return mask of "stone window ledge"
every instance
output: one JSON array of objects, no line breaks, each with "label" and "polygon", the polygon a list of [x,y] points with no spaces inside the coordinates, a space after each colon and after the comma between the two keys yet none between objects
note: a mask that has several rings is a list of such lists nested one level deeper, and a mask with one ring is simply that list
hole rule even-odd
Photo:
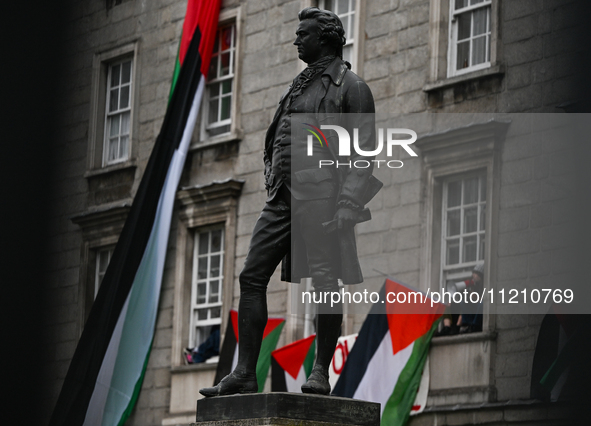
[{"label": "stone window ledge", "polygon": [[422,90],[428,93],[446,89],[467,82],[491,77],[504,75],[504,64],[497,64],[488,68],[457,76],[436,81],[425,85]]},{"label": "stone window ledge", "polygon": [[217,369],[218,362],[213,362],[209,363],[203,362],[204,363],[199,363],[186,365],[176,366],[171,367],[171,374],[181,374],[189,372],[208,371]]},{"label": "stone window ledge", "polygon": [[83,176],[88,179],[94,177],[109,174],[118,171],[136,169],[137,165],[135,160],[131,160],[119,163],[101,168],[87,171]]},{"label": "stone window ledge", "polygon": [[238,142],[243,139],[243,131],[240,129],[236,129],[230,133],[220,135],[215,137],[209,138],[207,140],[194,143],[190,146],[190,151],[194,151],[203,149],[222,144],[229,143]]},{"label": "stone window ledge", "polygon": [[431,346],[441,346],[461,344],[471,342],[487,341],[491,341],[496,340],[497,333],[493,331],[489,331],[485,332],[478,332],[446,336],[434,337],[431,341]]}]

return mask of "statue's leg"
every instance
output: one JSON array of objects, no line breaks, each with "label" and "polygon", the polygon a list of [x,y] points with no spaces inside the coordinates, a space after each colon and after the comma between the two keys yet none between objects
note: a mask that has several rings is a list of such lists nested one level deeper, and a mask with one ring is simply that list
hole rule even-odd
[{"label": "statue's leg", "polygon": [[[296,207],[294,213],[299,221],[306,248],[309,269],[314,283],[314,292],[339,292],[337,279],[340,259],[337,234],[325,234],[321,223],[333,220],[335,200],[331,198],[322,200],[305,201]],[[302,385],[302,391],[306,393],[330,394],[329,375],[329,368],[341,330],[342,317],[342,306],[340,302],[332,304],[329,296],[329,304],[318,304],[316,321],[317,341],[317,354],[315,364],[306,384]]]},{"label": "statue's leg", "polygon": [[230,395],[240,393],[254,393],[258,391],[258,386],[256,378],[256,366],[260,350],[264,330],[267,320],[267,310],[266,289],[271,276],[282,259],[288,251],[290,246],[291,226],[289,198],[287,192],[287,196],[281,197],[266,204],[255,225],[244,268],[239,277],[240,287],[240,296],[238,318],[239,349],[238,360],[235,370],[223,379],[214,387],[201,389],[200,393],[206,396]]}]

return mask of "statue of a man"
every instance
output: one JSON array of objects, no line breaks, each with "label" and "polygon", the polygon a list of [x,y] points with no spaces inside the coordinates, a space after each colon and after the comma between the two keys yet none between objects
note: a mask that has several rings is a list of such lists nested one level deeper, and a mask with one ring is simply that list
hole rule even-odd
[{"label": "statue of a man", "polygon": [[[267,317],[266,291],[270,277],[283,258],[282,280],[295,281],[304,276],[312,277],[315,291],[338,291],[338,278],[346,284],[360,283],[363,279],[359,265],[355,245],[354,227],[366,202],[373,167],[362,168],[346,167],[329,169],[306,165],[304,143],[292,143],[291,114],[329,115],[335,117],[348,113],[370,118],[359,132],[358,146],[367,152],[375,148],[374,103],[371,92],[365,82],[349,70],[350,65],[342,60],[342,48],[345,43],[344,29],[340,20],[334,13],[310,7],[300,11],[295,44],[300,59],[308,64],[307,68],[297,76],[282,98],[266,135],[264,152],[265,180],[268,196],[262,212],[255,225],[244,268],[240,275],[239,328],[239,357],[236,369],[213,387],[201,389],[200,393],[207,397],[232,394],[257,392],[256,367]],[[314,367],[302,391],[306,393],[330,394],[328,370],[340,333],[342,314],[340,309],[317,315],[317,355]],[[336,159],[338,143],[331,143],[329,147],[314,146],[314,158]],[[326,233],[322,224],[332,221],[336,224],[336,232]],[[351,149],[350,161],[359,158],[357,150]],[[303,265],[299,265],[295,251],[302,253]]]}]

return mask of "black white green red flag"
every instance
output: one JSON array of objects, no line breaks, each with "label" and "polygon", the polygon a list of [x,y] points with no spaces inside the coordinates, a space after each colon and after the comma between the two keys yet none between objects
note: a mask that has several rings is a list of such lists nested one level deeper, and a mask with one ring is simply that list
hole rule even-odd
[{"label": "black white green red flag", "polygon": [[311,372],[314,363],[315,351],[315,341],[316,335],[313,334],[305,338],[295,341],[272,352],[271,367],[272,371],[271,376],[271,390],[275,392],[291,392],[296,393],[301,392],[301,387],[307,380]]},{"label": "black white green red flag", "polygon": [[[333,395],[347,397],[381,403],[381,426],[404,425],[408,419],[416,397],[428,353],[431,338],[445,309],[445,305],[433,302],[425,294],[417,297],[417,302],[409,303],[378,303],[373,306],[360,331],[354,346],[349,355],[339,379],[333,391]],[[404,300],[410,301],[412,293],[421,292],[388,278],[381,292],[381,300],[386,300],[385,295],[395,293],[405,293]]]},{"label": "black white green red flag", "polygon": [[[266,326],[263,333],[263,338],[256,368],[256,372],[258,387],[258,392],[263,392],[264,387],[271,363],[271,354],[275,349],[285,322],[285,318],[268,318]],[[238,312],[232,308],[229,314],[229,319],[222,346],[214,383],[215,386],[219,381],[233,370],[237,364],[239,347],[238,320]]]},{"label": "black white green red flag", "polygon": [[156,141],[123,229],[73,357],[50,422],[50,426],[107,425],[122,425],[129,416],[139,395],[153,339],[167,244],[175,195],[193,132],[203,92],[205,76],[211,59],[220,7],[220,0],[189,0],[179,51],[179,69],[173,79],[173,87],[160,133]]}]

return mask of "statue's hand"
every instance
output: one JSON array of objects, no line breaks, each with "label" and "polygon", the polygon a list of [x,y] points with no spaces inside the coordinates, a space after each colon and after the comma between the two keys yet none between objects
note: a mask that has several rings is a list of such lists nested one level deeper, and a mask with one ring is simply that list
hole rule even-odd
[{"label": "statue's hand", "polygon": [[357,213],[351,209],[347,208],[339,208],[335,214],[333,219],[337,221],[337,228],[340,229],[352,228],[357,222]]}]

